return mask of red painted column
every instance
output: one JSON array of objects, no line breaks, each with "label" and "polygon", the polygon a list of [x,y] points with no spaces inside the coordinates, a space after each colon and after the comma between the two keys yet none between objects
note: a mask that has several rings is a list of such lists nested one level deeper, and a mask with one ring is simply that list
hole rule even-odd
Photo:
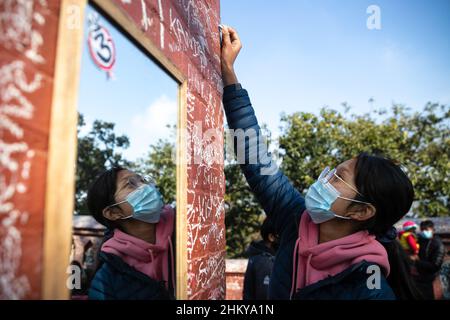
[{"label": "red painted column", "polygon": [[25,1],[5,0],[0,2],[0,279],[0,299],[39,299],[41,293],[43,230],[44,225],[45,187],[48,149],[49,129],[59,11],[59,1]]}]

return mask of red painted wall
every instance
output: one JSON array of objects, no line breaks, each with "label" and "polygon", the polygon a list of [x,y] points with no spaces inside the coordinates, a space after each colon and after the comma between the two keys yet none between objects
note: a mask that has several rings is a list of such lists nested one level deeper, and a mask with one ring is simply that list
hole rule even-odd
[{"label": "red painted wall", "polygon": [[43,222],[47,155],[49,132],[50,109],[51,105],[59,7],[59,1],[30,1],[4,0],[0,3],[0,279],[0,299],[10,299],[39,298],[41,289],[41,272],[43,236]]},{"label": "red painted wall", "polygon": [[[113,0],[117,5],[132,18],[145,33],[188,78],[188,133],[190,137],[188,144],[189,153],[188,158],[188,295],[189,299],[221,299],[225,297],[225,239],[223,197],[225,190],[225,181],[223,171],[223,117],[221,105],[220,46],[218,28],[220,22],[219,1],[214,0],[133,0]],[[201,139],[208,129],[216,129],[217,133],[214,139]]]},{"label": "red painted wall", "polygon": [[246,269],[247,268],[248,260],[246,259],[226,259],[226,295],[225,300],[242,300],[243,298],[244,281]]}]

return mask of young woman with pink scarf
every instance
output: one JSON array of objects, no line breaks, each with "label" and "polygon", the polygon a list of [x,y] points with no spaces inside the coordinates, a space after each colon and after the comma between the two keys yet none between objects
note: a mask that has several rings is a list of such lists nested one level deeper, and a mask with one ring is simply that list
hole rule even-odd
[{"label": "young woman with pink scarf", "polygon": [[154,182],[131,171],[120,167],[116,167],[104,172],[96,178],[88,192],[87,202],[89,210],[96,220],[107,227],[110,232],[110,237],[102,245],[100,254],[101,266],[97,271],[89,289],[89,299],[98,300],[148,300],[173,299],[175,285],[173,239],[174,232],[175,210],[169,205],[164,205],[162,197]]},{"label": "young woman with pink scarf", "polygon": [[[409,274],[409,268],[403,251],[395,240],[396,232],[393,225],[409,211],[414,197],[414,191],[411,182],[399,166],[392,161],[381,156],[364,153],[343,162],[333,169],[325,168],[315,183],[311,185],[304,197],[299,193],[271,158],[261,137],[256,134],[245,140],[242,145],[235,144],[235,152],[244,150],[245,162],[240,165],[250,187],[273,223],[281,241],[275,260],[269,287],[269,299],[412,299],[420,297]],[[221,63],[224,88],[223,103],[230,129],[254,130],[258,134],[260,129],[247,92],[238,82],[233,65],[242,46],[236,31],[229,27],[222,26],[222,42]],[[256,155],[251,151],[258,147]]]}]

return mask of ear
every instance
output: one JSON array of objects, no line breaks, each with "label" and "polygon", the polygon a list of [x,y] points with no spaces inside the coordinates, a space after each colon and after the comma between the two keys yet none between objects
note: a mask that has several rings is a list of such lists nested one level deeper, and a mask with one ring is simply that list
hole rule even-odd
[{"label": "ear", "polygon": [[108,207],[104,209],[103,209],[102,213],[105,218],[112,221],[115,221],[119,219],[123,218],[123,214],[121,209],[118,207]]},{"label": "ear", "polygon": [[376,213],[376,209],[373,205],[369,204],[368,205],[364,205],[359,208],[356,210],[351,212],[348,216],[357,221],[364,221],[368,220],[374,216],[375,216]]},{"label": "ear", "polygon": [[276,241],[276,237],[271,233],[269,233],[268,238],[269,241],[271,242],[275,242]]}]

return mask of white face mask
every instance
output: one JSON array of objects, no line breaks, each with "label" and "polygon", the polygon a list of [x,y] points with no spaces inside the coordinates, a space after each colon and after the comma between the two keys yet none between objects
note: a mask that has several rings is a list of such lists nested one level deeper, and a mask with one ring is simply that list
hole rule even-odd
[{"label": "white face mask", "polygon": [[335,176],[357,193],[361,194],[337,175],[336,174],[336,168],[330,171],[329,167],[326,167],[319,177],[317,181],[309,188],[305,197],[305,204],[308,212],[313,222],[318,224],[337,218],[348,220],[353,219],[349,217],[338,215],[331,211],[332,204],[339,198],[350,201],[366,204],[370,204],[370,203],[342,197],[341,194],[329,181],[331,177]]}]

